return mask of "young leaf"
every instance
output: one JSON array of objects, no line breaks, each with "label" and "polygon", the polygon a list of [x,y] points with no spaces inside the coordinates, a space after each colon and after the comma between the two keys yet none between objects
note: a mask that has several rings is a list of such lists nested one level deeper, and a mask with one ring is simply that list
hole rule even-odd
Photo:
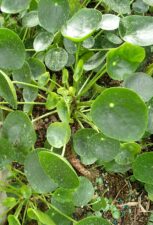
[{"label": "young leaf", "polygon": [[43,224],[44,225],[56,225],[52,219],[45,213],[40,211],[41,210],[29,208],[27,211],[28,216],[29,218],[37,221]]},{"label": "young leaf", "polygon": [[133,74],[131,77],[127,78],[124,82],[124,86],[134,91],[140,96],[141,96],[144,101],[146,102],[150,100],[153,96],[153,78],[150,76],[144,73],[140,72]]},{"label": "young leaf", "polygon": [[12,0],[14,1],[10,0],[2,0],[1,5],[1,11],[5,13],[14,14],[15,14],[27,9],[29,5],[30,1],[31,0]]},{"label": "young leaf", "polygon": [[9,215],[8,218],[9,225],[21,225],[21,224],[17,217],[14,216],[16,215]]},{"label": "young leaf", "polygon": [[50,125],[47,130],[47,139],[50,145],[51,145],[56,148],[60,148],[66,144],[68,143],[66,142],[68,142],[70,138],[71,132],[70,128],[68,124],[64,122],[55,122],[51,124]]},{"label": "young leaf", "polygon": [[136,179],[144,183],[150,184],[153,185],[153,175],[152,177],[153,169],[153,152],[148,152],[144,153],[139,156],[138,156],[133,165],[133,173]]},{"label": "young leaf", "polygon": [[82,9],[80,9],[71,19],[67,21],[66,25],[63,26],[62,31],[62,35],[67,38],[73,41],[80,42],[84,40],[90,36],[95,31],[99,28],[99,24],[101,20],[102,16],[100,12],[100,11],[94,9],[84,8]]},{"label": "young leaf", "polygon": [[53,71],[59,71],[63,69],[67,63],[68,59],[68,55],[66,51],[62,48],[53,48],[47,52],[45,58],[45,63],[48,68]]},{"label": "young leaf", "polygon": [[75,223],[75,225],[110,225],[110,224],[107,220],[100,217],[92,216],[90,217],[88,217],[84,219],[79,221],[80,222]]},{"label": "young leaf", "polygon": [[66,122],[68,125],[70,118],[69,111],[67,106],[64,100],[62,99],[58,102],[57,107],[57,112],[59,116],[59,118],[60,118],[62,122]]},{"label": "young leaf", "polygon": [[16,109],[17,107],[17,97],[15,88],[12,82],[8,76],[2,71],[0,71],[0,96],[6,100],[12,107]]},{"label": "young leaf", "polygon": [[33,46],[36,52],[43,51],[47,49],[51,44],[53,42],[54,36],[54,35],[48,32],[40,32],[36,37],[34,40]]},{"label": "young leaf", "polygon": [[46,105],[45,105],[48,110],[50,110],[56,107],[59,100],[59,96],[55,93],[54,92],[50,92],[47,97]]},{"label": "young leaf", "polygon": [[46,174],[56,183],[61,187],[69,189],[72,189],[78,187],[79,183],[79,181],[78,177],[76,173],[66,159],[54,153],[45,151],[41,151],[39,154],[40,163]]},{"label": "young leaf", "polygon": [[0,31],[0,68],[2,69],[11,70],[15,70],[19,69],[23,66],[25,59],[25,49],[23,44],[21,40],[17,34],[10,30],[6,28],[1,28]]},{"label": "young leaf", "polygon": [[144,48],[127,43],[124,43],[124,44],[117,48],[109,51],[107,57],[107,70],[110,77],[116,80],[123,80],[128,77],[134,74],[132,73],[135,72],[141,62],[144,60],[145,56],[145,52]]},{"label": "young leaf", "polygon": [[29,28],[37,26],[39,24],[38,13],[37,11],[31,11],[27,13],[26,13],[22,19],[22,25],[25,27],[29,27]]},{"label": "young leaf", "polygon": [[118,13],[119,14],[129,14],[131,10],[130,9],[130,0],[104,0],[104,3],[109,6],[109,8]]},{"label": "young leaf", "polygon": [[120,17],[117,16],[112,14],[106,14],[102,16],[102,20],[100,24],[100,28],[104,30],[114,30],[118,28],[119,27]]},{"label": "young leaf", "polygon": [[153,30],[153,18],[150,16],[146,16],[133,15],[125,17],[121,20],[120,27],[120,34],[124,41],[137,45],[142,46],[149,46],[153,44],[153,38],[152,40]]},{"label": "young leaf", "polygon": [[88,128],[84,128],[86,129],[81,129],[76,132],[73,137],[73,146],[76,153],[80,156],[91,161],[91,164],[95,162],[96,161],[96,157],[93,154],[89,149],[89,147],[90,147],[88,143],[89,143],[89,139],[93,137],[96,133],[96,131],[92,129]]},{"label": "young leaf", "polygon": [[75,82],[78,82],[82,76],[83,72],[83,67],[84,63],[82,59],[81,58],[78,62],[74,72],[73,78]]},{"label": "young leaf", "polygon": [[69,5],[67,0],[40,0],[39,2],[38,9],[38,13],[40,24],[41,26],[49,32],[53,33],[53,34],[60,29],[63,24],[65,23],[68,18],[69,14]]},{"label": "young leaf", "polygon": [[75,191],[73,197],[73,201],[75,206],[81,207],[87,205],[88,202],[93,198],[94,194],[94,189],[92,184],[87,178],[83,177],[79,177],[79,179],[80,183],[78,187]]},{"label": "young leaf", "polygon": [[93,155],[93,156],[99,160],[101,160],[105,162],[112,161],[115,157],[120,151],[120,142],[116,140],[106,137],[103,134],[99,133],[98,134],[91,136],[93,137],[89,139],[88,144],[89,150]]},{"label": "young leaf", "polygon": [[107,136],[121,141],[125,141],[129,142],[139,140],[143,135],[147,127],[148,113],[146,106],[140,97],[134,92],[128,89],[124,88],[110,88],[103,91],[101,95],[97,97],[97,98],[93,104],[91,110],[91,114],[93,121],[100,130]]},{"label": "young leaf", "polygon": [[57,186],[45,173],[40,164],[38,154],[41,151],[43,151],[43,149],[37,149],[33,152],[28,154],[28,155],[25,160],[24,164],[24,168],[25,174],[28,180],[28,181],[35,192],[40,193],[47,193],[51,192],[57,188]]}]

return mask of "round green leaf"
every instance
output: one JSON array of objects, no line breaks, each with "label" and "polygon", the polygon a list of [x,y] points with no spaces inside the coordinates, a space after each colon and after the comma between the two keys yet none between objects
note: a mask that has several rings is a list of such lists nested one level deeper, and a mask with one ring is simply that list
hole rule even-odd
[{"label": "round green leaf", "polygon": [[54,197],[55,201],[63,203],[67,203],[72,202],[72,198],[73,196],[74,190],[62,188],[60,188],[56,189],[56,190],[53,194],[53,199]]},{"label": "round green leaf", "polygon": [[146,13],[149,9],[149,5],[148,5],[142,0],[136,0],[133,4],[132,6],[134,11],[138,13]]},{"label": "round green leaf", "polygon": [[102,17],[101,12],[95,9],[83,8],[84,9],[80,9],[71,19],[67,21],[66,25],[63,26],[62,31],[62,35],[67,38],[73,41],[79,42],[84,40],[87,38],[95,31],[99,28],[99,24],[101,20]]},{"label": "round green leaf", "polygon": [[66,50],[69,54],[73,54],[77,51],[77,47],[76,43],[75,43],[72,41],[66,38],[65,37],[63,41],[64,45],[64,46]]},{"label": "round green leaf", "polygon": [[152,184],[153,186],[153,175],[152,177],[153,171],[153,152],[147,152],[145,153],[144,153],[139,156],[138,156],[133,165],[133,172],[136,179],[140,181],[148,184]]},{"label": "round green leaf", "polygon": [[71,222],[66,218],[62,215],[53,209],[50,208],[47,212],[48,215],[52,218],[56,225],[71,225]]},{"label": "round green leaf", "polygon": [[38,80],[39,76],[45,73],[46,71],[45,65],[38,59],[36,58],[29,58],[28,62],[29,64],[32,75],[35,80]]},{"label": "round green leaf", "polygon": [[144,73],[138,72],[140,73],[136,73],[132,76],[126,79],[124,83],[124,86],[134,91],[140,96],[141,96],[144,101],[146,102],[150,100],[153,96],[153,78],[148,75]]},{"label": "round green leaf", "polygon": [[2,71],[0,71],[0,96],[4,98],[13,108],[17,108],[17,97],[15,88],[12,82],[8,76]]},{"label": "round green leaf", "polygon": [[41,26],[49,32],[54,33],[59,30],[64,23],[65,23],[68,18],[69,14],[69,5],[67,0],[40,0],[39,2],[38,9],[38,13],[40,24]]},{"label": "round green leaf", "polygon": [[68,143],[66,142],[68,142],[70,138],[71,132],[70,128],[68,124],[63,122],[55,122],[51,124],[50,125],[47,130],[47,139],[50,145],[51,145],[56,148],[60,148],[66,144]]},{"label": "round green leaf", "polygon": [[83,41],[82,46],[85,48],[89,49],[93,47],[95,43],[95,40],[93,36],[90,37]]},{"label": "round green leaf", "polygon": [[8,70],[15,70],[20,68],[23,66],[25,59],[25,49],[23,44],[17,34],[10,30],[5,28],[0,28],[0,68]]},{"label": "round green leaf", "polygon": [[92,129],[88,128],[84,128],[86,129],[81,129],[76,132],[73,137],[73,146],[76,153],[84,159],[84,158],[90,162],[89,164],[91,164],[95,162],[96,160],[96,158],[90,150],[89,147],[89,142],[90,138],[92,138],[96,133],[96,131]]},{"label": "round green leaf", "polygon": [[1,137],[0,140],[0,169],[6,168],[6,165],[12,162],[15,158],[15,151],[12,146],[8,141],[7,139]]},{"label": "round green leaf", "polygon": [[67,63],[68,59],[68,55],[66,51],[62,48],[52,48],[52,49],[48,51],[45,57],[45,63],[48,68],[53,71],[59,71],[63,69]]},{"label": "round green leaf", "polygon": [[131,10],[130,9],[130,2],[131,4],[130,0],[103,0],[104,3],[111,9],[119,14],[129,14]]},{"label": "round green leaf", "polygon": [[33,46],[36,52],[43,51],[47,49],[51,44],[52,43],[54,38],[53,34],[52,34],[48,32],[40,32],[36,37],[34,40]]},{"label": "round green leaf", "polygon": [[110,88],[104,91],[103,91],[101,95],[97,97],[97,98],[93,104],[91,110],[91,114],[93,121],[100,130],[107,136],[121,141],[125,141],[129,142],[139,140],[143,135],[145,131],[147,126],[148,114],[147,107],[139,96],[134,92],[128,89],[124,88]]},{"label": "round green leaf", "polygon": [[22,152],[25,149],[29,149],[34,145],[36,140],[36,136],[35,131],[31,122],[27,115],[24,112],[20,111],[13,111],[15,112],[11,112],[6,118],[3,124],[3,136],[7,139],[8,139],[11,144],[15,147]]},{"label": "round green leaf", "polygon": [[45,173],[40,164],[38,154],[41,150],[43,151],[43,149],[36,149],[34,152],[28,154],[28,155],[26,158],[24,165],[24,169],[26,177],[27,177],[28,181],[33,189],[38,193],[47,193],[51,192],[57,188],[57,186]]},{"label": "round green leaf", "polygon": [[114,30],[118,28],[119,27],[120,17],[117,16],[112,14],[106,14],[102,16],[102,20],[100,24],[100,28],[104,30]]},{"label": "round green leaf", "polygon": [[54,153],[45,151],[43,151],[39,153],[39,157],[41,165],[44,170],[45,173],[56,183],[61,187],[71,189],[78,187],[79,183],[79,181],[78,177],[76,173],[66,159]]},{"label": "round green leaf", "polygon": [[74,224],[77,225],[110,225],[110,223],[106,220],[100,217],[98,217],[94,216],[96,217],[92,216],[90,217],[88,217]]},{"label": "round green leaf", "polygon": [[151,6],[153,6],[153,0],[143,0],[145,3]]},{"label": "round green leaf", "polygon": [[130,164],[126,165],[121,165],[117,163],[116,162],[114,159],[113,161],[102,164],[103,165],[104,165],[106,171],[116,173],[120,173],[124,174],[126,172],[131,169],[131,164],[129,165]]},{"label": "round green leaf", "polygon": [[99,133],[93,136],[89,140],[88,146],[89,150],[93,155],[93,156],[99,160],[101,160],[105,162],[112,161],[115,157],[120,151],[120,142],[116,140],[106,137],[103,134]]},{"label": "round green leaf", "polygon": [[107,32],[106,35],[107,39],[112,43],[118,45],[122,43],[123,42],[116,34],[109,32]]},{"label": "round green leaf", "polygon": [[29,5],[30,1],[31,0],[12,0],[14,1],[10,0],[2,0],[1,5],[1,11],[5,13],[14,14],[22,11],[27,9]]},{"label": "round green leaf", "polygon": [[[31,83],[31,71],[28,63],[26,61],[23,66],[21,66],[23,67],[17,70],[14,70],[12,74],[13,76],[13,80],[16,81],[28,83]],[[19,84],[16,85],[21,88],[25,87],[25,85]]]},{"label": "round green leaf", "polygon": [[37,26],[39,24],[38,13],[37,11],[31,11],[27,13],[27,15],[26,13],[22,19],[22,25],[25,27],[29,27],[29,28]]},{"label": "round green leaf", "polygon": [[153,38],[152,40],[153,32],[153,17],[149,16],[145,16],[134,15],[125,17],[121,20],[120,29],[120,33],[123,40],[136,45],[143,46],[148,46],[153,44]]},{"label": "round green leaf", "polygon": [[124,43],[124,44],[117,48],[109,51],[107,57],[107,70],[110,77],[116,80],[123,80],[128,77],[132,75],[136,70],[141,62],[144,60],[145,56],[145,52],[144,48],[127,43]]},{"label": "round green leaf", "polygon": [[103,53],[105,52],[99,52],[97,53],[92,56],[86,61],[84,65],[84,69],[85,71],[89,71],[95,69],[101,65],[104,61],[106,57],[107,56]]},{"label": "round green leaf", "polygon": [[73,197],[73,201],[75,206],[81,207],[87,205],[88,202],[93,198],[94,194],[94,189],[92,184],[87,178],[83,177],[79,177],[79,179],[80,183],[78,187],[75,191]]}]

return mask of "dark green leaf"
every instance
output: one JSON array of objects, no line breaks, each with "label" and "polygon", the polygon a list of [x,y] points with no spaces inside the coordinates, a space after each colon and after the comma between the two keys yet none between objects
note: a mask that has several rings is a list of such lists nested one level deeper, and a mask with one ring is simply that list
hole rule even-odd
[{"label": "dark green leaf", "polygon": [[36,149],[35,151],[27,155],[24,165],[25,174],[28,180],[28,181],[33,189],[38,193],[47,193],[51,192],[57,188],[57,186],[45,173],[40,164],[38,154],[41,151],[43,151],[43,149]]},{"label": "dark green leaf", "polygon": [[140,181],[148,184],[152,184],[153,186],[153,175],[152,177],[153,171],[153,152],[147,152],[145,153],[144,153],[139,156],[138,156],[133,165],[133,172],[136,179]]},{"label": "dark green leaf", "polygon": [[103,91],[101,95],[97,97],[95,101],[92,106],[91,112],[92,118],[97,127],[107,136],[121,141],[125,141],[129,142],[139,140],[143,135],[147,127],[148,114],[147,107],[138,95],[134,92],[128,89],[124,88],[110,88],[104,91]]},{"label": "dark green leaf", "polygon": [[39,153],[39,157],[41,165],[47,175],[56,183],[61,187],[71,189],[75,188],[79,185],[79,181],[78,177],[76,173],[66,159],[54,153],[45,151],[43,151]]},{"label": "dark green leaf", "polygon": [[38,13],[40,24],[41,26],[49,32],[54,33],[59,30],[64,23],[65,23],[68,18],[69,14],[69,5],[67,0],[40,0],[39,3],[38,9]]},{"label": "dark green leaf", "polygon": [[15,70],[19,69],[23,66],[25,59],[25,49],[23,44],[18,35],[12,31],[8,29],[4,28],[0,28],[0,68],[8,70]]}]

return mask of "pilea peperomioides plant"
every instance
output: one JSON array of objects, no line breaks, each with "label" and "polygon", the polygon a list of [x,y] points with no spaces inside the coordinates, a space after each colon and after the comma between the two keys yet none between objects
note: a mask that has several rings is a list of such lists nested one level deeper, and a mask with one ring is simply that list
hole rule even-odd
[{"label": "pilea peperomioides plant", "polygon": [[[2,203],[7,209],[2,216],[8,213],[8,225],[21,224],[28,224],[31,219],[37,221],[39,225],[108,225],[112,223],[102,217],[104,212],[108,210],[105,197],[95,201],[94,188],[90,180],[93,174],[81,173],[89,178],[77,175],[83,170],[76,171],[75,161],[79,162],[86,172],[85,166],[94,164],[103,168],[109,172],[124,173],[131,169],[136,179],[144,183],[150,199],[153,200],[153,180],[151,172],[153,165],[153,152],[148,152],[140,154],[146,138],[153,134],[153,106],[152,102],[153,94],[152,64],[146,68],[145,63],[152,50],[150,46],[153,45],[153,20],[152,16],[136,15],[129,15],[131,11],[140,10],[135,3],[131,6],[131,1],[95,1],[95,7],[90,7],[91,1],[67,0],[2,0],[0,4],[2,13],[0,17],[0,118],[1,122],[0,133],[0,169],[8,169],[8,179],[1,181],[1,190],[9,195]],[[54,115],[54,122],[49,121],[46,132],[46,138],[40,146],[36,147],[37,136],[35,129],[40,120]],[[83,207],[90,206],[90,215],[79,220],[74,219],[75,207]],[[110,204],[109,209],[116,220],[120,217],[115,205]],[[108,88],[104,83],[103,76],[115,81],[118,87],[111,87],[111,81]],[[44,108],[45,113],[35,117],[35,105]],[[152,5],[152,1],[143,1],[142,13]],[[42,210],[39,206],[39,201],[45,205]],[[15,168],[18,162],[20,169]],[[71,156],[76,160],[70,160]],[[95,212],[99,212],[98,217]]]}]

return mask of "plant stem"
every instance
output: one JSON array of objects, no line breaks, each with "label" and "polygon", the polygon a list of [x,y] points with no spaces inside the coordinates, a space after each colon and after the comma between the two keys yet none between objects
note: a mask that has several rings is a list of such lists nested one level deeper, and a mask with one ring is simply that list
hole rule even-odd
[{"label": "plant stem", "polygon": [[23,43],[26,37],[28,32],[28,28],[26,28],[22,39],[22,41]]},{"label": "plant stem", "polygon": [[24,82],[16,81],[12,81],[13,84],[19,84],[30,87],[39,89],[46,92],[51,93],[47,88],[38,86],[36,85]]},{"label": "plant stem", "polygon": [[90,79],[93,73],[93,71],[88,77],[80,89],[77,95],[78,97],[82,91]]},{"label": "plant stem", "polygon": [[66,149],[66,143],[63,147],[62,153],[61,156],[64,157]]},{"label": "plant stem", "polygon": [[76,97],[79,98],[87,92],[97,81],[98,80],[105,74],[107,70],[106,69],[106,65],[104,65],[104,67],[93,77],[94,78],[90,80],[90,81],[80,94]]},{"label": "plant stem", "polygon": [[39,120],[49,116],[57,112],[56,110],[49,112],[45,114],[43,114],[43,115],[38,117],[33,120],[32,119],[32,123],[37,122]]},{"label": "plant stem", "polygon": [[[45,105],[45,103],[39,102],[17,102],[18,105],[22,105],[26,104],[31,105]],[[10,104],[8,102],[0,102],[0,105]]]}]

